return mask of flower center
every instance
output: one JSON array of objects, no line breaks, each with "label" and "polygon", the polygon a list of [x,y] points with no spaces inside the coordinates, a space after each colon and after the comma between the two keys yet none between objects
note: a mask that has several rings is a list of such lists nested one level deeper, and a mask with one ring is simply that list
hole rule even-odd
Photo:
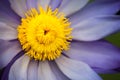
[{"label": "flower center", "polygon": [[39,12],[34,8],[25,13],[26,17],[24,18],[22,18],[22,22],[21,23],[18,27],[17,29],[18,31],[18,38],[22,47],[22,48],[25,52],[25,54],[26,54],[32,58],[34,58],[36,60],[42,60],[40,61],[49,60],[53,60],[59,57],[61,54],[63,50],[68,50],[69,48],[70,41],[72,38],[70,34],[71,34],[72,28],[68,27],[70,26],[70,23],[67,18],[65,18],[63,13],[58,13],[58,9],[55,9],[53,12],[52,9],[49,7],[47,7],[47,10],[45,10],[41,7],[39,7]]}]

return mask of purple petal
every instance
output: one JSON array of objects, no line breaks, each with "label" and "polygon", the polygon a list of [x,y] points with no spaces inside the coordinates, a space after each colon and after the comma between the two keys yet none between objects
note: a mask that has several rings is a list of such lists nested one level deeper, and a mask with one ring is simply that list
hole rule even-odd
[{"label": "purple petal", "polygon": [[86,63],[92,67],[92,68],[99,69],[107,70],[119,68],[120,66],[120,50],[109,43],[108,43],[104,41],[98,41],[94,42],[72,42],[70,50],[69,50],[63,53],[66,53],[64,54],[71,58],[76,60],[85,62]]},{"label": "purple petal", "polygon": [[63,0],[59,8],[60,12],[66,13],[64,14],[67,16],[68,16],[78,11],[82,8],[87,4],[89,0]]},{"label": "purple petal", "polygon": [[72,24],[75,24],[80,22],[81,21],[85,20],[89,18],[95,17],[103,15],[110,15],[115,14],[118,10],[119,12],[120,6],[120,0],[95,0],[91,3],[90,3],[81,10],[75,14],[74,14],[71,16],[70,16]]},{"label": "purple petal", "polygon": [[28,66],[27,79],[28,80],[39,80],[37,79],[38,77],[38,62],[34,60],[31,60]]},{"label": "purple petal", "polygon": [[14,28],[9,26],[7,23],[1,22],[0,23],[0,39],[6,40],[10,40],[17,39],[17,32]]},{"label": "purple petal", "polygon": [[56,63],[55,62],[51,62],[49,63],[53,73],[54,73],[57,79],[58,80],[71,80],[66,76],[64,75],[58,67]]},{"label": "purple petal", "polygon": [[18,53],[10,62],[6,67],[2,75],[1,80],[8,80],[9,71],[13,63],[20,57],[25,53],[22,51]]},{"label": "purple petal", "polygon": [[[38,0],[34,1],[30,0],[31,1],[21,0],[10,0],[9,2],[11,3],[11,7],[19,16],[24,17],[25,17],[26,10],[27,12],[30,8],[34,8],[38,9],[39,6],[42,6],[44,9],[49,5],[50,1],[51,0]],[[32,4],[32,2],[33,2],[33,3]]]},{"label": "purple petal", "polygon": [[0,22],[1,22],[5,23],[11,27],[15,28],[16,30],[16,28],[20,22],[20,18],[17,14],[16,15],[10,7],[10,5],[7,0],[0,0]]},{"label": "purple petal", "polygon": [[38,8],[40,6],[42,6],[42,8],[47,9],[45,8],[49,5],[50,1],[51,0],[37,0],[37,4]]},{"label": "purple petal", "polygon": [[27,0],[26,4],[28,9],[30,10],[32,8],[37,8],[37,1],[31,0]]},{"label": "purple petal", "polygon": [[54,10],[59,7],[62,2],[62,0],[51,0],[50,5],[52,9],[53,10]]},{"label": "purple petal", "polygon": [[9,1],[11,5],[11,7],[19,16],[24,17],[26,15],[24,15],[27,10],[26,1],[27,0],[9,0]]},{"label": "purple petal", "polygon": [[77,40],[88,41],[92,41],[101,39],[110,34],[114,33],[114,32],[119,30],[120,28],[119,24],[120,22],[120,16],[111,16],[105,15],[107,16],[102,16],[91,18],[85,20],[80,22],[80,23],[74,25],[70,25],[73,27],[73,33],[72,31],[73,39]]},{"label": "purple petal", "polygon": [[19,59],[15,61],[15,63],[11,66],[9,76],[9,80],[27,80],[27,72],[28,66],[30,59],[29,57],[24,55],[25,56],[20,57]]},{"label": "purple petal", "polygon": [[0,68],[2,68],[6,66],[13,58],[14,57],[18,54],[21,50],[19,43],[14,41],[15,42],[10,42],[2,40],[0,40],[0,53],[1,51],[0,56]]},{"label": "purple petal", "polygon": [[[20,18],[16,13],[15,15],[15,12],[11,9],[10,4],[8,0],[0,0],[0,18],[4,16],[2,16],[3,14],[6,19],[7,17],[9,21],[13,20],[14,18],[14,21]],[[10,18],[12,19],[9,19]]]},{"label": "purple petal", "polygon": [[60,69],[66,76],[72,80],[102,80],[88,65],[80,61],[73,60],[62,55],[61,56],[61,57],[55,60],[57,64]]},{"label": "purple petal", "polygon": [[[11,17],[9,15],[5,15],[4,13],[2,14],[0,13],[0,23],[4,23],[4,24],[7,24],[10,27],[14,28],[17,31],[16,28],[18,27],[19,24],[20,24],[20,20],[18,19],[18,20],[14,20],[17,19],[16,17],[12,16]],[[12,17],[12,18],[11,18]]]},{"label": "purple petal", "polygon": [[48,62],[49,61],[45,61],[43,62],[39,62],[38,73],[38,80],[58,80],[55,75],[52,71]]}]

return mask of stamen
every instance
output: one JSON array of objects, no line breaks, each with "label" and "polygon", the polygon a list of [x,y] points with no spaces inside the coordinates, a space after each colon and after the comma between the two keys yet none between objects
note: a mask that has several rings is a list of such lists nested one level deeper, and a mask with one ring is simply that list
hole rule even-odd
[{"label": "stamen", "polygon": [[47,9],[48,10],[45,10],[41,7],[39,7],[39,11],[38,11],[34,8],[33,8],[27,12],[26,13],[26,18],[22,18],[22,22],[18,27],[18,38],[22,46],[22,48],[25,52],[25,54],[26,54],[32,58],[36,60],[42,60],[40,61],[49,60],[53,60],[59,57],[61,54],[63,50],[68,50],[69,48],[70,40],[72,40],[71,34],[72,28],[68,27],[70,26],[70,23],[67,18],[66,19],[63,13],[58,13],[58,9],[55,9],[53,12],[52,10],[49,6]]}]

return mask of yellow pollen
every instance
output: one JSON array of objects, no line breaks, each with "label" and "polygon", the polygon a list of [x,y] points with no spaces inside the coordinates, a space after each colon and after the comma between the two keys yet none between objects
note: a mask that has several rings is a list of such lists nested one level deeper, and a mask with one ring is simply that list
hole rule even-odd
[{"label": "yellow pollen", "polygon": [[32,59],[44,61],[45,60],[54,60],[60,56],[63,50],[68,50],[69,48],[70,40],[72,40],[72,36],[70,35],[72,30],[73,29],[69,27],[70,25],[70,23],[67,18],[65,18],[64,14],[58,12],[58,9],[55,9],[53,12],[52,9],[49,7],[45,10],[41,7],[40,6],[38,11],[34,8],[33,8],[25,13],[26,17],[24,19],[23,17],[20,25],[19,25],[17,29],[18,31],[18,38],[22,47],[22,48],[25,52],[25,54],[26,54],[32,58]]}]

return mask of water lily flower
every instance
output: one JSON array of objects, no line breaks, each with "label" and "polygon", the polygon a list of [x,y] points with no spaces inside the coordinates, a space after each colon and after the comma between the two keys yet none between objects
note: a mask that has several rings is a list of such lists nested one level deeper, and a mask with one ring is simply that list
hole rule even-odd
[{"label": "water lily flower", "polygon": [[0,69],[5,68],[1,80],[102,80],[97,73],[106,73],[117,72],[117,70],[120,66],[120,50],[111,44],[106,41],[102,40],[105,37],[117,31],[119,31],[120,27],[120,16],[114,14],[120,9],[120,0],[95,0],[91,1],[87,0],[8,0],[10,1],[5,0],[1,0],[0,3]]}]

